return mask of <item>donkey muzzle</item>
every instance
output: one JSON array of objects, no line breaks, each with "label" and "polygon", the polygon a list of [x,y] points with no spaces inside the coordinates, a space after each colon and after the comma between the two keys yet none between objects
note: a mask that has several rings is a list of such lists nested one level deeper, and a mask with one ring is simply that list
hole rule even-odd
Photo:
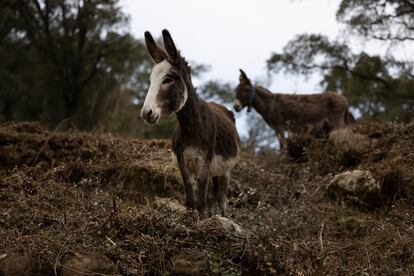
[{"label": "donkey muzzle", "polygon": [[144,106],[142,110],[141,111],[141,116],[144,121],[148,124],[152,125],[158,122],[159,118],[160,118],[160,114],[158,112],[154,112],[151,108],[147,107]]},{"label": "donkey muzzle", "polygon": [[238,112],[240,112],[243,108],[243,107],[240,102],[240,101],[236,99],[234,102],[234,106],[233,106],[235,111]]}]

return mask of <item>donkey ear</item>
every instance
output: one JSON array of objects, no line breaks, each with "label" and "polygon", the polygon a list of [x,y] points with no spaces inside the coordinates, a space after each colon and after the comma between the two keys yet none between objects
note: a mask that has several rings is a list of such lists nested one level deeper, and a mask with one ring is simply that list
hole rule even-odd
[{"label": "donkey ear", "polygon": [[156,43],[151,34],[147,31],[145,33],[145,41],[148,51],[152,58],[155,63],[159,63],[164,60],[167,59],[167,55],[163,49]]},{"label": "donkey ear", "polygon": [[239,69],[240,73],[239,80],[241,82],[246,82],[250,83],[250,81],[247,76],[245,72],[241,69]]},{"label": "donkey ear", "polygon": [[164,43],[165,48],[170,59],[171,59],[172,63],[177,63],[178,61],[178,52],[175,45],[173,40],[168,30],[164,29],[162,32]]}]

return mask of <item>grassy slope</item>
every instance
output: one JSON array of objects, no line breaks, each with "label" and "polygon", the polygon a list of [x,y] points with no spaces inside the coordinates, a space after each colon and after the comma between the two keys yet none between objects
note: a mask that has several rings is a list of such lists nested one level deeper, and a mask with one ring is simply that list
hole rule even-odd
[{"label": "grassy slope", "polygon": [[[253,234],[247,237],[200,224],[193,212],[175,212],[163,205],[154,205],[153,196],[172,197],[182,201],[183,195],[178,172],[170,163],[169,141],[160,140],[144,141],[118,138],[108,134],[71,132],[49,132],[33,123],[0,124],[0,274],[11,275],[16,271],[25,270],[31,275],[65,274],[65,268],[73,257],[82,254],[95,257],[103,274],[130,274],[176,272],[190,267],[196,272],[235,274],[259,273],[264,274],[315,273],[320,274],[357,273],[410,275],[414,273],[414,202],[413,198],[414,160],[414,125],[385,125],[367,124],[355,126],[355,131],[370,136],[370,145],[359,152],[340,152],[322,140],[306,142],[306,154],[295,160],[278,158],[274,155],[263,157],[244,156],[234,171],[230,197],[230,217]],[[357,168],[370,170],[382,184],[383,200],[376,206],[354,206],[344,202],[333,202],[325,196],[324,188],[335,173]]]}]

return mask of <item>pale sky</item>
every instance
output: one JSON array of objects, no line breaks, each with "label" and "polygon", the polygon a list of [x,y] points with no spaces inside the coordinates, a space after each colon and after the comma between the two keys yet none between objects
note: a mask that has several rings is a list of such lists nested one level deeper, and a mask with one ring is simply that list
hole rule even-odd
[{"label": "pale sky", "polygon": [[166,28],[170,31],[177,46],[187,59],[212,66],[211,70],[203,76],[202,81],[211,79],[237,83],[240,68],[244,69],[251,79],[266,85],[274,92],[293,92],[302,93],[321,92],[318,83],[318,77],[307,80],[290,76],[272,76],[272,82],[269,87],[266,77],[266,61],[274,51],[281,51],[284,45],[296,35],[302,33],[321,33],[333,38],[338,34],[340,27],[336,22],[335,15],[340,0],[308,0],[304,1],[282,0],[258,0],[254,1],[236,0],[209,0],[205,1],[189,0],[153,0],[149,1],[123,0],[124,11],[131,16],[131,31],[136,37],[141,38],[146,30],[150,31],[154,36],[160,36],[162,29]]}]

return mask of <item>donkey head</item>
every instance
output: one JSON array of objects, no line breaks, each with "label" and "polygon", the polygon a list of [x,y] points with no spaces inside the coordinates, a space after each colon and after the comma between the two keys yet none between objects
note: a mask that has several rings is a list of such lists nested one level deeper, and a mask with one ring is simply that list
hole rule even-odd
[{"label": "donkey head", "polygon": [[238,112],[240,112],[243,108],[247,106],[248,108],[248,112],[250,112],[254,98],[255,94],[254,86],[251,83],[244,71],[240,69],[240,73],[239,82],[238,86],[235,89],[236,97],[234,101],[234,109]]},{"label": "donkey head", "polygon": [[145,99],[143,107],[141,111],[141,117],[149,124],[154,124],[158,122],[161,117],[169,116],[178,111],[184,106],[188,97],[188,93],[186,83],[186,76],[181,64],[182,60],[170,34],[166,29],[162,31],[165,50],[160,47],[154,40],[152,36],[149,32],[145,32],[145,40],[147,49],[155,64],[150,75],[150,86]]}]

